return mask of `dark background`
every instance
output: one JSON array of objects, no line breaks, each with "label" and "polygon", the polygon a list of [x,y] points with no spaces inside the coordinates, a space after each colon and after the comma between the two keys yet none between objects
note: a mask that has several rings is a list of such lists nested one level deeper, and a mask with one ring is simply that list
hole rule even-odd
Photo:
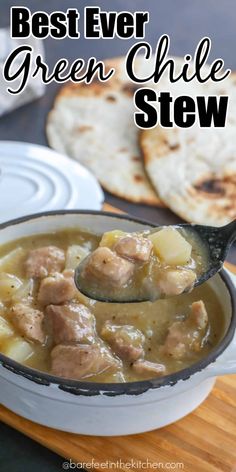
[{"label": "dark background", "polygon": [[[209,36],[212,40],[212,59],[221,57],[225,60],[225,66],[236,70],[236,4],[235,0],[94,0],[90,1],[60,0],[23,0],[16,2],[5,0],[1,0],[0,9],[0,27],[9,26],[9,10],[11,6],[25,6],[34,11],[41,10],[49,13],[55,10],[67,10],[67,8],[78,8],[81,14],[85,6],[99,6],[104,10],[150,11],[150,22],[146,28],[146,39],[154,48],[160,35],[168,33],[171,39],[171,54],[180,56],[189,53],[193,53],[199,40],[204,36]],[[57,471],[62,470],[62,459],[27,438],[4,425],[0,425],[0,472],[26,472]],[[47,144],[45,133],[45,122],[47,114],[52,105],[58,87],[57,83],[47,86],[45,96],[36,102],[25,106],[13,113],[0,118],[0,140],[17,140],[43,144]],[[84,40],[82,36],[79,40],[64,39],[59,41],[49,38],[45,40],[46,60],[51,68],[59,58],[65,57],[71,62],[77,58],[89,59],[92,55],[99,59],[126,54],[129,48],[136,40]],[[149,208],[145,206],[131,204],[106,194],[106,201],[128,212],[158,223],[172,223],[180,221],[171,211]],[[231,250],[230,260],[236,262],[236,250]]]}]

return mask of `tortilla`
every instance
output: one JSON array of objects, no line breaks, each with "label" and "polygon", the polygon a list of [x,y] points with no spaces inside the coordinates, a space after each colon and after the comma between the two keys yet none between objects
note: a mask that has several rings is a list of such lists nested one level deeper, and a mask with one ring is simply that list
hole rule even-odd
[{"label": "tortilla", "polygon": [[181,217],[186,220],[194,223],[217,226],[224,225],[236,217],[236,143],[235,139],[236,131],[236,75],[232,74],[230,78],[218,85],[214,84],[211,91],[211,86],[204,87],[205,93],[209,94],[228,94],[230,98],[227,123],[225,128],[200,129],[197,125],[189,129],[174,128],[166,129],[159,127],[141,132],[140,141],[143,153],[146,170],[155,188],[166,205]]},{"label": "tortilla", "polygon": [[116,72],[112,79],[104,83],[93,81],[90,85],[80,84],[70,84],[63,87],[56,98],[53,109],[49,114],[46,128],[48,141],[52,148],[77,160],[91,170],[105,189],[112,194],[132,202],[163,206],[155,192],[144,170],[138,139],[139,131],[134,122],[134,111],[133,96],[136,86],[126,78],[123,57],[115,60],[110,60],[105,63],[115,68]]}]

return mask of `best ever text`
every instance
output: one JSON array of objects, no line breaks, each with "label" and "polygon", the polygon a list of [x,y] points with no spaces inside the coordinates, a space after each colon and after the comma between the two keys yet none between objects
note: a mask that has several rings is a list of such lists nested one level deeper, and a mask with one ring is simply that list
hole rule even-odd
[{"label": "best ever text", "polygon": [[[12,38],[26,38],[33,36],[40,39],[44,39],[50,36],[55,39],[62,39],[66,37],[75,38],[80,38],[80,12],[76,9],[69,9],[65,12],[60,11],[56,11],[50,14],[40,11],[33,13],[26,7],[11,7],[11,17],[10,21]],[[133,13],[126,11],[119,12],[109,11],[101,11],[100,7],[92,6],[94,7],[85,7],[84,12],[84,37],[87,39],[100,39],[98,38],[111,39],[117,37],[121,39],[128,39],[133,37],[142,40],[145,36],[145,29],[146,25],[149,21],[149,12],[138,12]]]}]

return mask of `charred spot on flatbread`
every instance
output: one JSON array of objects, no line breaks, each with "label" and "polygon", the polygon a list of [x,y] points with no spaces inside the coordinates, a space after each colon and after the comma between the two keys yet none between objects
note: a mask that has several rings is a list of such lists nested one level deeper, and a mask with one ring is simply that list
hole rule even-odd
[{"label": "charred spot on flatbread", "polygon": [[133,96],[134,94],[140,87],[139,85],[132,83],[126,83],[126,84],[122,86],[122,91],[126,94],[130,96]]},{"label": "charred spot on flatbread", "polygon": [[159,158],[167,156],[171,152],[178,152],[181,146],[177,138],[177,133],[175,129],[168,130],[168,133],[163,129],[159,127],[151,130],[145,131],[140,132],[140,143],[145,161],[147,162],[150,159],[151,149],[155,151],[156,156]]},{"label": "charred spot on flatbread", "polygon": [[217,198],[225,195],[225,190],[222,184],[222,180],[218,178],[210,178],[206,179],[203,179],[194,184],[194,188],[197,192],[201,192],[206,194],[210,197]]},{"label": "charred spot on flatbread", "polygon": [[166,142],[166,143],[171,151],[174,151],[179,149],[180,148],[180,144],[178,143],[174,143]]},{"label": "charred spot on flatbread", "polygon": [[203,178],[194,184],[194,189],[200,194],[202,193],[209,198],[216,198],[214,199],[223,198],[229,199],[233,202],[236,201],[236,174],[229,174],[231,175],[226,175],[221,178],[213,176],[209,178],[210,177]]},{"label": "charred spot on flatbread", "polygon": [[195,201],[200,203],[201,201],[206,202],[208,199],[207,214],[210,218],[214,217],[217,222],[217,219],[225,218],[225,214],[229,220],[235,218],[236,214],[236,174],[229,174],[231,175],[226,175],[221,178],[216,176],[206,177],[201,179],[188,189],[190,195],[195,197]]},{"label": "charred spot on flatbread", "polygon": [[82,133],[93,130],[93,126],[87,125],[82,125],[76,128],[76,130],[80,133]]},{"label": "charred spot on flatbread", "polygon": [[142,178],[144,177],[138,174],[135,174],[134,177],[134,179],[137,183],[142,182],[143,182],[144,179]]},{"label": "charred spot on flatbread", "polygon": [[107,95],[106,98],[107,101],[110,102],[116,102],[117,100],[117,98],[113,95]]}]

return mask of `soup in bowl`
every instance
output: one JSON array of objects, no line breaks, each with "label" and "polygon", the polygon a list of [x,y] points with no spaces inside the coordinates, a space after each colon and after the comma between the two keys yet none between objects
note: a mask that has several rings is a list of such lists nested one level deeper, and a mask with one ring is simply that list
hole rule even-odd
[{"label": "soup in bowl", "polygon": [[[87,298],[76,289],[74,281],[74,271],[78,263],[99,247],[103,232],[117,230],[126,232],[149,230],[152,225],[124,216],[74,211],[52,213],[25,218],[2,225],[0,232],[0,347],[2,367],[0,373],[5,383],[2,392],[2,403],[30,419],[50,426],[86,434],[126,434],[143,431],[167,424],[192,410],[206,397],[213,385],[218,365],[212,362],[233,342],[235,323],[233,287],[227,275],[217,276],[211,281],[195,288],[190,292],[153,302],[131,303],[104,303]],[[110,420],[111,409],[118,416],[115,425]],[[92,419],[95,406],[99,424]],[[15,385],[9,394],[7,385],[9,381]],[[162,402],[168,405],[166,412],[162,408]],[[140,421],[135,420],[138,408]],[[22,388],[28,394],[22,398]],[[157,408],[155,417],[150,411]],[[194,391],[189,398],[189,389]],[[63,403],[63,414],[59,413]]]}]

